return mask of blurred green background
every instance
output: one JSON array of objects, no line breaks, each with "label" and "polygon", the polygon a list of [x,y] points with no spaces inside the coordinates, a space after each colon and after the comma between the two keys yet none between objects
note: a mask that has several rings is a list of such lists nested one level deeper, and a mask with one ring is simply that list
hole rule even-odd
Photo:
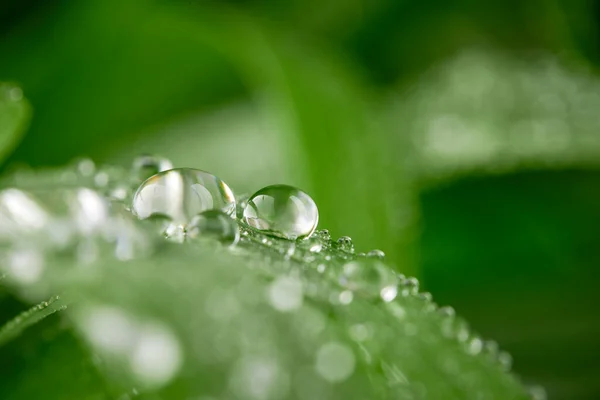
[{"label": "blurred green background", "polygon": [[600,5],[599,1],[539,0],[478,1],[352,0],[122,1],[110,0],[67,1],[7,0],[0,2],[0,81],[19,83],[34,112],[25,136],[3,163],[4,172],[27,165],[35,167],[66,164],[76,157],[89,156],[99,163],[129,164],[138,153],[159,153],[174,160],[175,165],[207,169],[224,179],[238,194],[250,193],[271,182],[294,184],[307,190],[320,206],[321,228],[329,228],[334,236],[352,235],[359,252],[381,247],[398,270],[418,276],[439,304],[451,304],[485,337],[492,337],[514,356],[514,369],[528,383],[544,384],[551,399],[600,399],[600,322],[598,293],[600,250],[600,76]]}]

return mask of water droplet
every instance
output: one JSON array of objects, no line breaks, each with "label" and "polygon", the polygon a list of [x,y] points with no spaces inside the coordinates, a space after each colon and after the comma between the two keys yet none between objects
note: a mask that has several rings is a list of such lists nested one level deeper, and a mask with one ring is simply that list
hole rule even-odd
[{"label": "water droplet", "polygon": [[94,175],[96,168],[94,163],[92,159],[87,158],[83,158],[75,161],[74,164],[76,172],[83,177],[90,177]]},{"label": "water droplet", "polygon": [[23,284],[31,284],[38,281],[42,274],[45,265],[43,254],[33,249],[16,249],[7,254],[6,266],[9,273],[16,282]]},{"label": "water droplet", "polygon": [[530,386],[528,389],[529,398],[532,400],[547,400],[547,395],[546,391],[543,387],[539,386],[535,385],[537,386]]},{"label": "water droplet", "polygon": [[320,273],[324,273],[326,269],[326,268],[325,264],[319,264],[317,267],[317,271]]},{"label": "water droplet", "polygon": [[141,328],[129,355],[129,363],[132,371],[138,379],[149,385],[156,386],[162,386],[171,380],[178,371],[182,363],[182,354],[180,344],[178,338],[173,334],[169,328],[160,324],[149,324]]},{"label": "water droplet", "polygon": [[350,377],[354,371],[355,365],[355,356],[351,349],[347,346],[337,342],[330,342],[323,345],[317,352],[315,366],[316,371],[323,379],[333,383],[343,381]]},{"label": "water droplet", "polygon": [[244,195],[236,196],[236,218],[240,220],[244,219],[243,218],[244,209],[245,209],[248,203],[250,196],[246,194],[242,194]]},{"label": "water droplet", "polygon": [[401,294],[406,297],[407,296],[413,294],[417,294],[419,289],[419,283],[417,279],[413,277],[409,277],[401,281],[400,288],[401,286]]},{"label": "water droplet", "polygon": [[380,297],[387,302],[391,301],[396,297],[397,291],[397,278],[393,271],[377,260],[372,260],[366,259],[348,262],[343,266],[340,278],[340,283],[348,289],[367,297]]},{"label": "water droplet", "polygon": [[295,310],[301,307],[303,302],[303,292],[302,283],[296,278],[283,276],[278,278],[268,287],[268,298],[272,307],[279,311],[286,312]]},{"label": "water droplet", "polygon": [[497,360],[500,366],[506,371],[510,371],[510,370],[512,366],[512,357],[508,352],[504,351],[500,351],[498,354]]},{"label": "water droplet", "polygon": [[229,216],[235,212],[235,199],[232,191],[222,180],[207,172],[193,169],[181,168],[161,172],[151,177],[139,186],[133,198],[132,211],[139,219],[145,219],[156,214],[161,214],[170,218],[173,224],[183,229],[188,225],[193,217],[206,210],[220,210]]},{"label": "water droplet", "polygon": [[346,291],[343,291],[339,294],[338,299],[339,303],[343,305],[347,305],[351,303],[353,300],[353,296],[354,298],[352,291],[348,290],[344,290]]},{"label": "water droplet", "polygon": [[272,185],[264,188],[252,195],[243,213],[243,221],[250,226],[270,235],[292,240],[308,238],[314,231],[318,222],[318,208],[310,196],[304,192],[294,187],[285,185]]},{"label": "water droplet", "polygon": [[385,258],[385,254],[383,251],[376,249],[370,251],[365,255],[370,258],[374,258],[382,260]]},{"label": "water droplet", "polygon": [[431,302],[432,301],[432,297],[431,293],[428,292],[418,293],[417,298],[418,298],[423,301],[427,302]]},{"label": "water droplet", "polygon": [[171,161],[162,157],[151,155],[143,155],[134,159],[132,167],[132,171],[134,178],[139,182],[141,182],[152,176],[165,171],[173,169],[174,167]]},{"label": "water droplet", "polygon": [[314,235],[309,238],[299,243],[299,247],[303,249],[305,249],[312,253],[318,253],[322,250],[323,246],[323,245],[320,238],[319,238],[315,235]]},{"label": "water droplet", "polygon": [[327,229],[322,229],[315,232],[316,237],[318,237],[324,245],[330,245],[331,240],[331,236],[329,230]]},{"label": "water droplet", "polygon": [[397,295],[397,286],[395,285],[391,285],[385,287],[381,289],[380,293],[380,297],[386,302],[389,302],[395,299]]},{"label": "water droplet", "polygon": [[240,237],[238,225],[235,220],[220,210],[207,210],[192,218],[187,228],[186,235],[191,238],[208,238],[217,240],[222,243],[228,245],[234,245],[238,242]]},{"label": "water droplet", "polygon": [[343,236],[339,238],[338,239],[336,245],[339,250],[349,253],[354,253],[354,245],[351,238],[347,236]]},{"label": "water droplet", "polygon": [[456,313],[455,312],[454,308],[453,308],[450,306],[445,306],[438,309],[438,313],[443,316],[448,317],[454,317]]},{"label": "water droplet", "polygon": [[70,196],[70,206],[71,212],[78,229],[82,234],[87,235],[94,233],[103,226],[107,219],[109,214],[108,205],[104,197],[92,189],[84,188],[78,188]]},{"label": "water droplet", "polygon": [[358,254],[357,252],[356,257],[361,258],[362,258],[366,257],[366,253],[362,252],[359,253]]},{"label": "water droplet", "polygon": [[483,341],[478,337],[473,337],[469,342],[467,347],[467,351],[471,354],[476,355],[480,353],[482,351],[483,347]]}]

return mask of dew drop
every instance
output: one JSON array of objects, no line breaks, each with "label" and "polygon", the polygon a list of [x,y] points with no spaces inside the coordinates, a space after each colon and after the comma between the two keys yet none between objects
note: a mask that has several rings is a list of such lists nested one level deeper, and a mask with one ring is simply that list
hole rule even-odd
[{"label": "dew drop", "polygon": [[167,216],[173,224],[184,229],[191,221],[193,217],[207,210],[219,210],[230,216],[235,213],[235,199],[233,193],[227,184],[215,176],[207,172],[199,170],[186,168],[180,168],[161,172],[151,177],[141,184],[134,195],[132,205],[132,211],[139,219],[145,219],[156,214],[161,214]]},{"label": "dew drop", "polygon": [[508,352],[504,351],[500,351],[498,355],[497,360],[500,366],[506,371],[510,371],[510,370],[512,366],[512,357]]},{"label": "dew drop", "polygon": [[380,297],[387,302],[391,301],[396,297],[397,291],[397,278],[392,270],[377,260],[372,260],[366,259],[352,261],[345,264],[342,269],[342,273],[339,279],[341,285],[348,289],[366,297]]},{"label": "dew drop", "polygon": [[347,305],[351,303],[353,300],[353,296],[354,298],[352,291],[348,290],[344,290],[346,291],[343,291],[339,294],[338,299],[339,303],[343,305]]},{"label": "dew drop", "polygon": [[343,236],[339,238],[338,239],[336,245],[339,250],[349,253],[354,253],[354,245],[351,238],[347,236]]},{"label": "dew drop", "polygon": [[186,234],[188,238],[207,238],[214,239],[226,245],[235,245],[240,239],[239,228],[235,220],[220,210],[207,210],[193,217],[187,227]]},{"label": "dew drop", "polygon": [[478,337],[473,337],[469,342],[467,348],[467,350],[470,354],[475,355],[479,354],[482,351],[483,347],[483,341]]},{"label": "dew drop", "polygon": [[402,295],[406,297],[412,294],[417,294],[419,289],[419,283],[417,279],[413,277],[409,277],[401,281],[401,291]]},{"label": "dew drop", "polygon": [[544,388],[540,386],[530,386],[528,389],[529,398],[532,400],[547,400],[547,394]]},{"label": "dew drop", "polygon": [[302,306],[304,294],[303,293],[302,283],[296,278],[283,276],[278,278],[268,287],[268,299],[272,307],[281,312],[287,312],[295,310]]},{"label": "dew drop", "polygon": [[330,246],[331,244],[331,237],[330,233],[328,229],[320,229],[315,232],[315,237],[317,237],[321,242],[324,246]]},{"label": "dew drop", "polygon": [[337,342],[330,342],[323,345],[317,352],[315,367],[317,373],[325,380],[332,383],[344,381],[351,376],[354,371],[355,365],[355,357],[353,352],[347,346]]},{"label": "dew drop", "polygon": [[243,221],[248,225],[267,234],[291,240],[304,239],[312,235],[318,223],[318,209],[312,198],[304,192],[294,187],[285,185],[272,185],[261,189],[250,197],[243,213]]},{"label": "dew drop", "polygon": [[446,306],[439,308],[438,311],[439,314],[445,317],[454,317],[456,313],[455,312],[454,308],[450,306]]},{"label": "dew drop", "polygon": [[134,178],[139,182],[141,182],[152,176],[161,172],[173,169],[174,167],[171,161],[165,158],[153,155],[142,155],[136,158],[135,157],[132,167],[132,173]]},{"label": "dew drop", "polygon": [[376,249],[369,251],[366,255],[367,257],[372,258],[383,260],[385,258],[385,254],[383,251]]}]

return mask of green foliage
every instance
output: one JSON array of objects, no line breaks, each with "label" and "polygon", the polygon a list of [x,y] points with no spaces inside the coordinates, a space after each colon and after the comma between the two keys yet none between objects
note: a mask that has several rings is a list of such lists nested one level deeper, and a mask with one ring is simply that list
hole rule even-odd
[{"label": "green foliage", "polygon": [[22,91],[18,86],[7,84],[0,82],[0,159],[5,158],[10,152],[18,144],[28,125],[30,116],[30,107],[27,101],[23,97]]}]

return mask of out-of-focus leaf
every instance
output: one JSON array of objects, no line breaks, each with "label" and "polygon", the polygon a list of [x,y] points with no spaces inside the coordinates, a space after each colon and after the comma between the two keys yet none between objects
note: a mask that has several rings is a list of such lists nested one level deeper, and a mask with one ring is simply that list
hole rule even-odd
[{"label": "out-of-focus leaf", "polygon": [[420,181],[430,184],[454,178],[464,174],[505,173],[521,168],[545,168],[598,167],[600,158],[600,140],[597,110],[600,106],[600,80],[580,67],[569,69],[551,57],[536,57],[526,62],[507,57],[479,52],[470,52],[443,64],[423,76],[422,82],[399,103],[396,112],[399,135],[411,135],[413,143],[411,170],[416,172]]},{"label": "out-of-focus leaf", "polygon": [[23,96],[22,90],[17,86],[9,84],[4,84],[0,82],[0,160],[4,159],[14,148],[20,140],[29,122],[30,114],[30,108],[28,102]]}]

